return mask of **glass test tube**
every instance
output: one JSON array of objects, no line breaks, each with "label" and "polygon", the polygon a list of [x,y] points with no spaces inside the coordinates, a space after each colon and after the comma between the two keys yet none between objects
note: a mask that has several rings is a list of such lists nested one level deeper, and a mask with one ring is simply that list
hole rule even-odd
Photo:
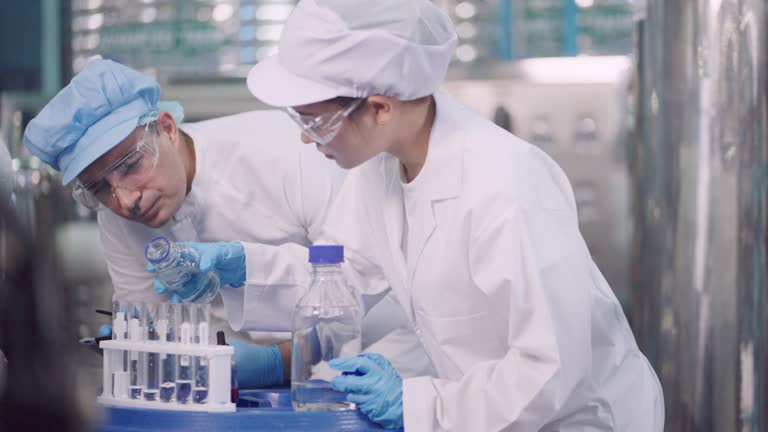
[{"label": "glass test tube", "polygon": [[[192,356],[184,354],[178,355],[176,382],[176,400],[180,403],[189,403],[192,391],[193,369],[192,360]],[[192,312],[195,306],[194,304],[180,304],[178,341],[183,344],[189,345],[193,343],[194,331],[194,327],[192,317]]]},{"label": "glass test tube", "polygon": [[[129,374],[127,368],[127,351],[117,351],[114,355],[111,366],[112,372],[112,381],[113,397],[118,398],[128,398],[129,394],[128,388],[129,380]],[[112,338],[115,340],[125,340],[127,337],[127,304],[116,301],[113,304]]]},{"label": "glass test tube", "polygon": [[[159,399],[160,385],[160,354],[156,352],[142,352],[142,361],[144,365],[143,372],[143,395],[145,400],[150,401],[156,401]],[[159,304],[151,303],[145,303],[143,306],[143,322],[144,340],[159,344],[159,331],[158,327],[159,321]]]},{"label": "glass test tube", "polygon": [[[129,392],[132,399],[140,399],[142,394],[143,366],[143,357],[141,352],[131,350],[128,355],[129,375],[130,373],[129,384]],[[133,304],[129,303],[127,308],[128,318],[128,338],[133,342],[139,342],[143,340],[142,323],[142,316],[141,304]]]},{"label": "glass test tube", "polygon": [[[178,316],[180,313],[180,305],[165,303],[158,304],[158,318],[156,322],[159,343],[163,343],[176,342],[176,326],[178,322]],[[160,375],[160,400],[164,402],[171,402],[175,400],[176,384],[176,355],[162,353],[159,355]]]},{"label": "glass test tube", "polygon": [[[207,402],[208,390],[209,368],[207,356],[195,356],[195,368],[194,372],[195,380],[193,391],[193,399],[195,403],[203,403]],[[198,304],[194,306],[194,321],[196,325],[196,333],[195,342],[200,345],[208,345],[210,341],[210,306],[207,304]]]}]

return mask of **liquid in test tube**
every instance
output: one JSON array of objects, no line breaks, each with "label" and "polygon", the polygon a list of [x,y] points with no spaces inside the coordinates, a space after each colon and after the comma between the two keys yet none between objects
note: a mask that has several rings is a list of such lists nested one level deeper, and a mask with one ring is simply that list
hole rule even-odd
[{"label": "liquid in test tube", "polygon": [[[203,403],[207,402],[209,373],[208,358],[204,356],[196,356],[195,361],[195,385],[193,391],[193,399],[195,403]],[[208,345],[210,336],[209,319],[209,305],[195,305],[197,330],[196,335],[196,342],[200,345]]]},{"label": "liquid in test tube", "polygon": [[[129,390],[131,399],[139,399],[142,395],[142,361],[143,357],[139,351],[129,351],[129,371],[130,377]],[[130,305],[129,308],[128,335],[129,339],[134,342],[140,342],[142,339],[142,334],[140,316],[141,314],[136,305]]]},{"label": "liquid in test tube", "polygon": [[[145,400],[150,401],[155,401],[159,399],[160,385],[160,365],[159,360],[160,354],[156,352],[142,352],[144,367],[144,384],[143,395]],[[143,310],[143,327],[145,340],[159,344],[158,319],[159,304],[145,303]]]},{"label": "liquid in test tube", "polygon": [[[176,356],[171,354],[162,353],[159,355],[160,375],[160,400],[164,402],[171,402],[175,400],[176,386]],[[178,322],[177,317],[180,311],[180,305],[175,305],[168,303],[163,303],[158,306],[158,314],[157,327],[158,339],[161,344],[172,342],[176,342],[175,333],[175,324]]]},{"label": "liquid in test tube", "polygon": [[[129,393],[128,385],[130,380],[127,368],[127,351],[117,351],[112,360],[112,382],[113,396],[116,398],[129,398]],[[125,340],[127,337],[128,324],[127,323],[126,304],[118,302],[114,302],[113,307],[113,340]]]},{"label": "liquid in test tube", "polygon": [[[192,356],[185,354],[180,354],[178,358],[176,385],[176,400],[180,403],[189,403],[192,391],[193,369],[192,360]],[[181,323],[179,327],[179,340],[182,344],[191,345],[193,340],[193,335],[194,329],[191,318],[191,309],[195,305],[183,304],[181,310]]]}]

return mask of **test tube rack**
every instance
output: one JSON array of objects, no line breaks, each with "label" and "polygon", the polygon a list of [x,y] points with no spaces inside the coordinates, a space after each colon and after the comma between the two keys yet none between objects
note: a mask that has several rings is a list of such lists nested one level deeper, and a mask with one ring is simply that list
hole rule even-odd
[{"label": "test tube rack", "polygon": [[[227,345],[205,345],[176,342],[136,341],[125,339],[113,340],[100,341],[100,346],[104,352],[103,361],[103,394],[97,398],[100,404],[108,406],[184,411],[211,412],[236,412],[236,405],[231,402],[231,358],[234,352],[234,348]],[[154,401],[147,401],[142,398],[134,399],[130,397],[125,383],[120,383],[118,377],[113,380],[114,372],[122,371],[123,358],[124,352],[154,353],[174,355],[185,355],[201,357],[208,359],[208,394],[207,399],[204,403],[187,402],[189,403]]]}]

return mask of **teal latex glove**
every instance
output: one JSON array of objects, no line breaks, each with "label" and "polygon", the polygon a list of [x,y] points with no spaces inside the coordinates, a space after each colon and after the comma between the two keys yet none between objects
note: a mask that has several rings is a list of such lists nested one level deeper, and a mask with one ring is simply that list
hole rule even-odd
[{"label": "teal latex glove", "polygon": [[283,374],[283,362],[277,345],[266,347],[259,346],[250,343],[237,341],[230,341],[229,345],[233,346],[235,351],[233,357],[237,371],[237,380],[239,388],[260,388],[281,385],[284,379]]},{"label": "teal latex glove", "polygon": [[[219,272],[220,280],[220,285],[228,285],[236,288],[242,286],[245,280],[246,273],[245,252],[241,243],[237,242],[219,242],[213,243],[181,242],[178,244],[190,246],[197,251],[200,256],[199,267],[201,272],[206,273],[215,269]],[[159,294],[166,294],[168,291],[161,281],[155,278],[153,284],[154,290]],[[178,295],[170,291],[169,298],[172,303],[180,303],[181,301]],[[151,264],[147,264],[147,269],[150,273],[154,273],[155,269]]]},{"label": "teal latex glove", "polygon": [[104,324],[99,328],[98,335],[99,337],[110,336],[112,335],[112,325],[108,324]]},{"label": "teal latex glove", "polygon": [[338,391],[348,393],[347,400],[356,404],[360,410],[373,421],[389,429],[403,428],[402,385],[402,380],[399,374],[385,357],[374,353],[365,353],[354,357],[346,357],[330,360],[329,367],[347,373],[336,377],[331,380],[331,387]]}]

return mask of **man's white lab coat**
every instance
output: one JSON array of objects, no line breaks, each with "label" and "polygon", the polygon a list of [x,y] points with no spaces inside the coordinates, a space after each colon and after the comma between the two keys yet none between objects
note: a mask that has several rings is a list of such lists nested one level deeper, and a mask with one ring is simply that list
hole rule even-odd
[{"label": "man's white lab coat", "polygon": [[[197,123],[183,124],[180,128],[193,138],[196,155],[196,171],[191,190],[180,209],[169,223],[157,229],[124,219],[108,211],[100,212],[98,218],[102,240],[116,299],[135,302],[161,300],[152,288],[152,275],[147,272],[143,253],[146,243],[155,236],[163,235],[174,241],[197,241],[201,242],[238,241],[276,245],[291,243],[304,252],[304,266],[308,268],[306,247],[318,238],[328,210],[343,181],[345,172],[327,161],[310,146],[300,145],[300,129],[281,111],[255,111]],[[407,377],[431,372],[432,368],[399,306],[390,296],[363,323],[363,347],[378,352],[388,352],[394,356],[397,366]],[[284,318],[290,319],[292,310],[286,310]],[[262,269],[249,269],[256,273]]]}]

